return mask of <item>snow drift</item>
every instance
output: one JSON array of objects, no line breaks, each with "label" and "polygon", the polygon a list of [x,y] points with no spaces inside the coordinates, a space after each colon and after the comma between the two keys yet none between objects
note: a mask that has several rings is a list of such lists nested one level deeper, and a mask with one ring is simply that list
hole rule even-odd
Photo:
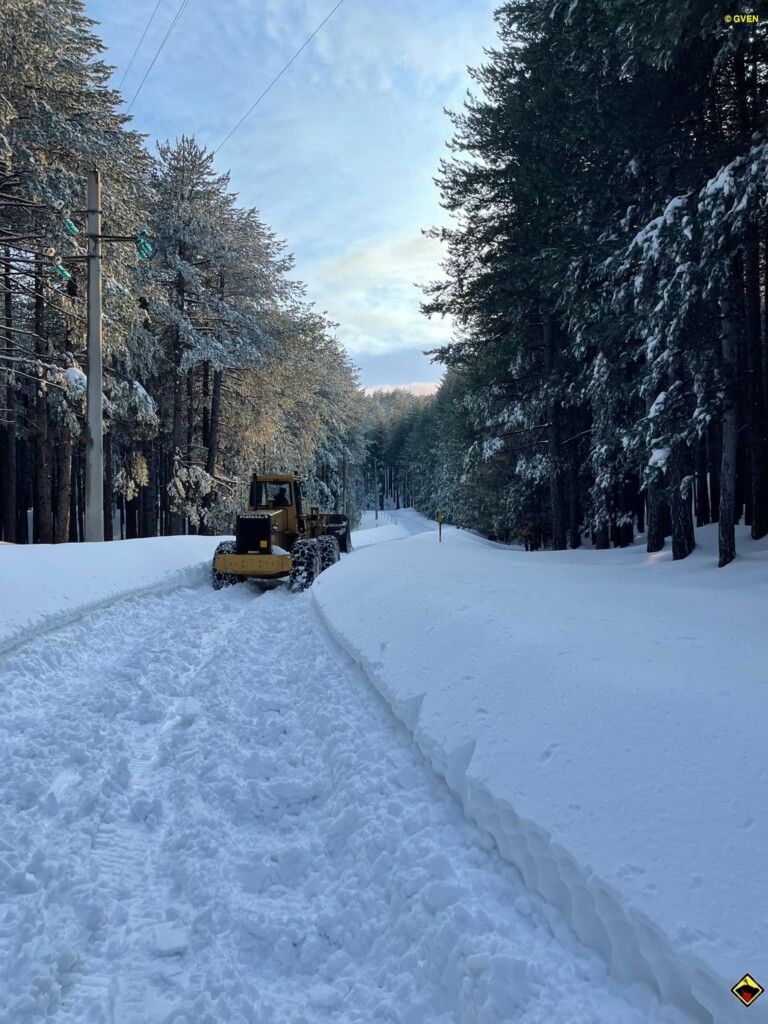
[{"label": "snow drift", "polygon": [[0,652],[23,640],[32,633],[71,621],[80,614],[129,594],[138,594],[192,584],[207,579],[214,550],[221,537],[181,536],[165,538],[151,538],[98,544],[26,545],[0,545]]},{"label": "snow drift", "polygon": [[[503,855],[517,866],[528,886],[562,911],[578,938],[602,955],[613,976],[629,984],[644,983],[696,1021],[723,1023],[740,1011],[729,989],[746,972],[768,979],[768,888],[763,865],[768,836],[764,797],[767,777],[763,723],[768,719],[768,668],[762,595],[768,554],[765,543],[750,545],[753,555],[722,571],[714,567],[715,527],[699,532],[701,547],[684,563],[672,563],[668,551],[650,556],[639,546],[624,550],[525,554],[448,529],[440,546],[433,532],[358,552],[323,574],[313,589],[314,600],[331,632],[360,663],[469,814],[493,836]],[[763,1007],[752,1010],[752,1020],[768,1019]],[[415,523],[412,511],[401,516],[403,524]]]}]

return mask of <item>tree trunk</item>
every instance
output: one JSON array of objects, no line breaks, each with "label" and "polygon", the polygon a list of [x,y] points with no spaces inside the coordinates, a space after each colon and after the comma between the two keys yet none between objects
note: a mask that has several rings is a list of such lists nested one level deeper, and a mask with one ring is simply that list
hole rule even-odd
[{"label": "tree trunk", "polygon": [[695,538],[691,502],[691,477],[685,473],[684,454],[674,445],[668,461],[668,469],[671,493],[670,509],[672,532],[672,546],[673,560],[685,559],[695,548]]},{"label": "tree trunk", "polygon": [[[549,484],[552,524],[552,547],[556,550],[566,549],[566,526],[565,499],[561,458],[561,433],[559,404],[553,397],[547,404],[548,425]],[[554,388],[557,369],[557,359],[554,326],[552,316],[549,312],[543,312],[543,342],[550,389]]]},{"label": "tree trunk", "polygon": [[746,518],[745,525],[750,525],[752,520],[748,517],[751,510],[745,508],[747,493],[747,468],[746,435],[743,429],[742,414],[742,397],[741,390],[739,387],[739,399],[737,409],[737,431],[734,497],[734,525],[739,526],[742,516]]},{"label": "tree trunk", "polygon": [[[9,436],[9,432],[5,427],[0,430],[0,542],[3,538],[3,531],[6,518],[7,496],[5,492],[5,484],[3,474],[6,447],[12,442]],[[2,408],[0,399],[0,415],[2,415]],[[2,375],[2,367],[0,367],[0,375]]]},{"label": "tree trunk", "polygon": [[763,300],[762,307],[764,325],[762,351],[763,406],[765,411],[766,419],[765,429],[768,436],[768,218],[765,218],[765,230],[763,238],[763,253],[762,268],[763,272],[762,293]]},{"label": "tree trunk", "polygon": [[17,497],[16,542],[26,544],[30,543],[28,509],[33,506],[32,489],[33,491],[32,471],[29,442],[19,439],[18,446],[17,473],[16,487]]},{"label": "tree trunk", "polygon": [[138,527],[139,497],[135,497],[125,502],[126,510],[126,539],[135,539],[139,536]]},{"label": "tree trunk", "polygon": [[210,418],[206,472],[211,476],[215,475],[216,466],[218,455],[218,448],[221,413],[221,400],[223,377],[223,370],[219,369],[214,371]]},{"label": "tree trunk", "polygon": [[104,454],[104,490],[103,494],[104,516],[104,541],[110,541],[114,539],[113,530],[114,508],[113,475],[113,452],[112,435],[110,431],[106,431],[103,436]]},{"label": "tree trunk", "polygon": [[625,480],[621,487],[621,505],[622,521],[619,526],[619,546],[623,548],[633,545],[634,539],[634,490],[630,481]]},{"label": "tree trunk", "polygon": [[78,526],[78,531],[80,540],[84,540],[85,536],[84,524],[85,510],[85,498],[84,445],[81,449],[81,457],[79,471],[76,478],[77,482]]},{"label": "tree trunk", "polygon": [[709,490],[707,467],[707,448],[705,438],[701,438],[697,443],[695,452],[696,476],[695,501],[696,517],[696,527],[702,527],[708,525],[711,521]]},{"label": "tree trunk", "polygon": [[204,361],[202,369],[202,395],[203,399],[202,412],[202,446],[207,449],[209,445],[210,417],[210,361]]},{"label": "tree trunk", "polygon": [[192,459],[194,444],[194,369],[190,368],[187,372],[186,377],[186,403],[187,407],[186,412],[187,416],[186,431],[186,447],[190,460]]},{"label": "tree trunk", "polygon": [[707,433],[707,458],[710,494],[710,512],[712,524],[719,522],[720,499],[720,474],[721,452],[721,429],[720,424],[711,424]]},{"label": "tree trunk", "polygon": [[[647,534],[646,549],[649,554],[664,550],[665,534],[666,505],[660,487],[653,483],[649,483],[646,488]],[[646,414],[650,411],[656,396],[649,395],[646,399]]]},{"label": "tree trunk", "polygon": [[[745,523],[751,526],[752,539],[758,539],[768,534],[768,467],[767,463],[765,376],[761,328],[760,267],[760,232],[757,222],[746,222],[743,247],[737,255],[737,267],[743,272],[742,289],[744,335],[736,338],[736,371],[746,382],[744,395],[739,394],[739,404],[743,404],[744,431],[737,444],[736,523],[740,514],[743,499],[745,506]],[[743,49],[737,49],[734,54],[736,108],[743,147],[748,147],[759,124],[759,117],[762,113],[759,101],[757,52],[753,41],[750,55]]]},{"label": "tree trunk", "polygon": [[655,485],[649,485],[647,489],[647,543],[646,548],[649,553],[661,551],[664,547],[665,534],[664,529],[664,523],[665,517],[663,496]]},{"label": "tree trunk", "polygon": [[[185,376],[181,368],[182,356],[182,347],[180,330],[177,326],[173,332],[173,406],[172,445],[169,474],[163,485],[169,484],[173,471],[174,459],[183,452],[185,440],[184,403],[184,392]],[[183,534],[185,521],[183,515],[170,510],[169,517],[169,532],[173,535]],[[183,278],[180,273],[177,279],[177,295],[180,309],[183,315],[185,305],[185,287]],[[179,255],[183,258],[183,251],[180,247]]]},{"label": "tree trunk", "polygon": [[735,559],[736,456],[738,436],[738,407],[736,387],[736,340],[730,300],[726,295],[721,301],[721,345],[723,370],[727,389],[726,402],[722,424],[722,445],[720,475],[719,542],[719,567],[723,567]]},{"label": "tree trunk", "polygon": [[161,532],[161,536],[168,536],[170,533],[170,521],[169,498],[166,484],[170,477],[168,470],[169,454],[164,444],[160,447],[159,458],[159,478],[158,493],[160,508]]},{"label": "tree trunk", "polygon": [[746,229],[745,252],[745,304],[747,387],[747,445],[749,457],[749,501],[751,513],[751,535],[753,539],[760,539],[768,533],[768,469],[766,437],[766,411],[764,401],[764,392],[760,306],[759,230],[756,224],[748,224]]},{"label": "tree trunk", "polygon": [[[203,421],[204,437],[204,444],[207,448],[206,465],[206,472],[211,476],[215,476],[218,453],[218,446],[221,416],[221,400],[223,377],[223,370],[218,369],[214,371],[210,408],[210,412],[208,416],[208,403],[204,403],[204,417]],[[216,532],[207,523],[203,515],[199,529],[200,533],[210,535]],[[212,492],[204,497],[203,506],[204,510],[209,510],[212,506],[215,494]],[[207,378],[207,369],[204,369],[204,391],[208,389]]]},{"label": "tree trunk", "polygon": [[[7,423],[5,430],[5,442],[2,472],[4,497],[2,535],[6,542],[15,543],[17,538],[16,520],[17,514],[17,440],[15,374],[13,370],[13,363],[9,363],[5,402]],[[7,258],[4,265],[4,307],[5,343],[9,355],[13,354],[13,336],[12,325],[13,313],[10,260]]]},{"label": "tree trunk", "polygon": [[64,426],[57,450],[57,495],[55,535],[54,539],[56,543],[66,543],[69,538],[69,524],[71,497],[71,478],[73,443],[72,433]]},{"label": "tree trunk", "polygon": [[80,456],[80,444],[74,446],[73,451],[73,456],[71,460],[70,491],[69,537],[69,542],[77,542],[81,539],[78,530],[77,484]]},{"label": "tree trunk", "polygon": [[617,517],[620,512],[619,489],[617,485],[613,486],[611,496],[611,509],[608,529],[609,543],[615,547],[619,547],[620,537],[620,531],[617,521]]},{"label": "tree trunk", "polygon": [[[51,451],[48,416],[48,398],[42,379],[38,385],[35,412],[36,446],[36,475],[37,489],[35,513],[37,543],[52,543],[54,539],[53,526]],[[38,339],[45,338],[45,309],[43,297],[43,288],[42,259],[37,259],[35,271],[35,289],[34,312],[35,331]],[[48,345],[43,341],[37,340],[38,352],[44,356],[48,355]]]},{"label": "tree trunk", "polygon": [[[183,378],[178,368],[174,373],[174,394],[172,440],[172,447],[171,456],[168,462],[168,475],[165,481],[166,486],[170,482],[172,477],[175,457],[181,454],[184,443],[183,400]],[[182,534],[184,530],[184,517],[171,509],[169,513],[169,534],[174,535]]]},{"label": "tree trunk", "polygon": [[568,461],[568,531],[569,537],[568,542],[571,548],[582,548],[582,505],[581,482],[579,478],[578,449],[574,449]]},{"label": "tree trunk", "polygon": [[157,535],[156,495],[157,491],[157,473],[154,441],[148,440],[143,443],[142,448],[148,471],[148,483],[141,491],[141,509],[139,527],[139,536],[144,537],[152,537]]}]

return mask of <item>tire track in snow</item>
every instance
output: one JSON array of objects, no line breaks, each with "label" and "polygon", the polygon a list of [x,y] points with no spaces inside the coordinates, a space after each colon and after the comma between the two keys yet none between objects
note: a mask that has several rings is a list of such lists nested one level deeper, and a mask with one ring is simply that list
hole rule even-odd
[{"label": "tire track in snow", "polygon": [[487,836],[471,825],[360,672],[318,626],[308,595],[267,592],[261,601],[243,586],[218,594],[202,589],[115,606],[18,652],[5,670],[1,720],[10,724],[3,738],[21,783],[4,789],[0,855],[12,870],[1,876],[12,909],[2,941],[17,978],[13,1021],[102,1021],[106,1024],[256,1022],[385,1021],[401,1024],[552,1024],[682,1024],[674,1011],[658,1007],[649,991],[621,992],[596,956],[579,946],[557,912],[526,892],[514,868],[500,860]]},{"label": "tire track in snow", "polygon": [[[116,1008],[121,990],[127,993],[127,1005],[141,1006],[146,973],[146,955],[137,971],[128,968],[134,946],[149,946],[151,927],[164,923],[165,892],[155,884],[152,874],[164,788],[173,784],[173,768],[158,768],[154,763],[160,734],[188,714],[183,695],[187,679],[201,670],[215,653],[221,637],[212,638],[206,629],[207,609],[194,609],[194,592],[187,589],[168,599],[129,600],[99,612],[6,658],[2,668],[12,711],[10,721],[30,732],[39,723],[37,761],[73,758],[79,769],[68,764],[57,773],[42,802],[52,816],[61,813],[71,824],[80,790],[85,789],[85,827],[70,851],[77,852],[78,870],[62,872],[75,882],[69,894],[54,886],[62,904],[58,923],[62,938],[78,937],[75,942],[54,943],[42,956],[49,976],[37,979],[37,1006],[56,1011],[60,1021],[119,1020]],[[63,700],[54,729],[44,727],[50,705]],[[34,869],[24,873],[29,896],[38,893]],[[43,885],[52,871],[45,863],[36,865]],[[169,691],[175,695],[167,706],[161,699]],[[85,741],[71,747],[68,738]],[[177,645],[182,645],[186,658],[180,658]]]},{"label": "tire track in snow", "polygon": [[[124,783],[129,820],[103,822],[93,842],[92,859],[99,869],[98,885],[117,903],[125,904],[124,932],[132,937],[122,954],[127,968],[116,973],[113,960],[107,959],[92,972],[84,966],[79,981],[81,986],[92,985],[92,977],[99,977],[99,991],[83,989],[88,1007],[109,1006],[109,1024],[142,1020],[161,1011],[163,1000],[155,969],[147,973],[147,956],[154,950],[157,960],[175,956],[174,945],[183,945],[183,935],[166,917],[168,900],[165,879],[155,873],[165,829],[162,825],[163,811],[178,770],[184,770],[184,760],[194,756],[196,745],[187,746],[177,765],[157,763],[162,736],[179,725],[185,732],[196,720],[198,706],[184,695],[191,681],[200,675],[217,655],[217,647],[248,613],[242,610],[213,642],[206,628],[207,608],[196,608],[196,595],[191,592],[181,596],[177,626],[169,636],[167,616],[161,616],[150,637],[155,654],[142,666],[140,700],[134,711],[131,736],[122,735],[130,755],[119,763],[116,770]],[[83,1001],[76,987],[68,994],[73,1023],[82,1020]],[[168,981],[183,985],[185,976],[174,960],[169,970],[163,966],[158,973]],[[175,679],[179,648],[187,654],[183,672]],[[170,693],[170,705],[162,701]]]}]

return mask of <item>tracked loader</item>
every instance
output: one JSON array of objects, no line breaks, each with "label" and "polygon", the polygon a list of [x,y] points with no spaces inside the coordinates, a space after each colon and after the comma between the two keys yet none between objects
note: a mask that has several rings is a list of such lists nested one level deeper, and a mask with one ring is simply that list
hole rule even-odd
[{"label": "tracked loader", "polygon": [[348,516],[337,513],[321,513],[318,506],[304,507],[301,481],[297,474],[253,474],[250,485],[248,512],[237,516],[236,540],[219,543],[214,555],[212,568],[213,586],[217,590],[248,578],[268,581],[287,580],[291,591],[298,592],[307,589],[321,572],[340,559],[340,551],[348,553],[352,549]]}]

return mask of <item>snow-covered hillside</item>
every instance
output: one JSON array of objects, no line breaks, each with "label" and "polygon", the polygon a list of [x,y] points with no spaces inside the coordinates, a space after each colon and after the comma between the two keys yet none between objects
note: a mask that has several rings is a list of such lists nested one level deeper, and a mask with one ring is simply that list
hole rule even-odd
[{"label": "snow-covered hillside", "polygon": [[[757,642],[742,652],[747,636],[759,636],[742,593],[760,582],[762,561],[729,567],[737,591],[704,559],[679,566],[636,550],[525,555],[449,529],[439,546],[433,524],[407,510],[355,534],[355,549],[302,596],[243,585],[217,593],[208,586],[203,538],[67,547],[69,570],[51,577],[36,569],[40,548],[0,548],[3,612],[13,613],[14,582],[35,570],[41,600],[34,633],[15,630],[0,663],[0,958],[0,1021],[70,1024],[398,1022],[402,1024],[721,1024],[746,1012],[726,990],[747,970],[765,983],[763,852],[765,775],[756,732],[738,735],[731,702],[764,716]],[[714,625],[722,601],[734,612],[722,655]],[[570,621],[558,615],[558,597],[566,586],[584,611]],[[99,597],[94,551],[111,571]],[[760,1002],[749,1009],[751,1021],[766,1020]]]}]

